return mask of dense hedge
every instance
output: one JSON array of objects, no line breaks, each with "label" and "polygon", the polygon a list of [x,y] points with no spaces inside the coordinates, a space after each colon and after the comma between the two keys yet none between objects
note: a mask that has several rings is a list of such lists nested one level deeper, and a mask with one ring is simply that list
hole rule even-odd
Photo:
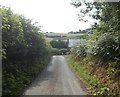
[{"label": "dense hedge", "polygon": [[[114,62],[119,63],[115,66],[118,67],[114,69],[120,69],[120,35],[120,7],[119,5],[120,3],[112,2],[95,2],[91,3],[85,2],[84,1],[86,9],[81,9],[81,13],[79,14],[84,14],[84,16],[88,15],[88,14],[94,18],[99,20],[99,22],[94,24],[91,31],[86,39],[86,43],[82,42],[79,43],[79,47],[75,48],[77,47],[73,48],[76,49],[76,52],[79,52],[79,55],[77,54],[76,56],[82,56],[84,55],[82,54],[86,52],[86,55],[90,55],[95,58],[99,60],[104,63]],[[76,2],[73,2],[73,5],[77,7],[81,7],[82,6],[80,1]],[[94,8],[96,9],[96,13],[90,13],[91,10],[94,10]],[[102,64],[105,65],[110,65],[108,64]],[[81,16],[80,18],[82,18]],[[119,64],[119,66],[117,65]]]},{"label": "dense hedge", "polygon": [[[109,97],[110,95],[120,96],[120,91],[119,93],[120,87],[120,64],[120,6],[120,2],[94,2],[92,3],[84,2],[86,7],[86,9],[81,9],[81,13],[80,14],[88,15],[88,14],[92,9],[96,9],[96,13],[93,13],[90,15],[94,18],[99,20],[99,22],[94,24],[92,27],[92,29],[88,36],[84,42],[83,41],[79,42],[76,46],[71,49],[72,57],[75,61],[77,60],[81,65],[83,64],[89,71],[89,72],[93,77],[94,75],[99,77],[99,81],[101,81],[101,83],[99,83],[95,86],[97,87],[91,86],[96,89],[96,95],[104,95]],[[77,7],[81,7],[81,5],[80,1],[76,2],[73,2],[73,4]],[[79,69],[78,67],[76,70],[76,72],[78,68]],[[91,69],[92,71],[89,70]],[[74,0],[76,1],[78,0]]]},{"label": "dense hedge", "polygon": [[23,15],[19,15],[12,12],[10,8],[2,7],[1,6],[0,10],[2,10],[2,47],[3,45],[2,52],[2,58],[3,62],[2,64],[3,78],[2,85],[3,83],[2,89],[3,87],[3,95],[15,95],[19,94],[22,89],[31,82],[32,79],[37,75],[47,62],[50,56],[50,49],[49,45],[46,44],[44,37],[42,34],[39,26],[36,26],[36,23],[34,23],[29,19],[25,18]]}]

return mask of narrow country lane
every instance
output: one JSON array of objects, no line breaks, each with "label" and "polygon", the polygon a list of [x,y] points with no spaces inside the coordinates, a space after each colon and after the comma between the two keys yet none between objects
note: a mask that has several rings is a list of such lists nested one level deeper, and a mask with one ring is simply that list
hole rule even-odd
[{"label": "narrow country lane", "polygon": [[61,56],[53,56],[53,57],[50,63],[41,73],[31,85],[25,92],[24,95],[88,95],[88,94],[84,87],[83,86],[83,85],[75,75],[69,67],[66,62],[66,58],[65,57],[60,55]]}]

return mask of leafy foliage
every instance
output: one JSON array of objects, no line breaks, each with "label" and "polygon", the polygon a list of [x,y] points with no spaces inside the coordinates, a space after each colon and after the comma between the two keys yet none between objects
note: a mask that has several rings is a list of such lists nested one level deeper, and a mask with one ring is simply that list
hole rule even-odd
[{"label": "leafy foliage", "polygon": [[26,19],[24,16],[13,13],[10,8],[2,7],[0,8],[2,11],[2,46],[3,46],[2,50],[3,66],[2,65],[3,73],[3,95],[16,95],[20,93],[21,89],[22,89],[31,82],[31,81],[39,72],[44,66],[46,63],[47,65],[47,59],[51,58],[50,57],[50,46],[46,44],[46,42],[43,35],[42,34],[39,26],[35,26],[37,25],[30,20],[31,19]]},{"label": "leafy foliage", "polygon": [[111,35],[107,33],[104,34],[100,37],[96,43],[96,44],[93,48],[93,55],[98,56],[102,59],[107,61],[108,60],[114,60],[118,52],[116,50],[116,43],[112,35]]},{"label": "leafy foliage", "polygon": [[[92,29],[87,38],[87,42],[84,47],[83,44],[79,43],[81,45],[76,45],[78,46],[74,47],[79,49],[74,49],[72,53],[73,53],[73,56],[76,56],[78,61],[79,59],[82,65],[83,63],[84,65],[89,64],[85,67],[89,66],[87,67],[93,68],[93,70],[91,73],[95,71],[96,70],[96,72],[99,70],[98,68],[106,68],[106,72],[110,69],[114,70],[109,74],[106,74],[106,75],[103,73],[100,75],[99,76],[103,86],[99,84],[100,85],[97,89],[99,90],[98,93],[94,93],[97,95],[101,95],[102,94],[108,96],[113,94],[117,96],[119,96],[120,95],[118,91],[119,91],[120,87],[119,81],[120,77],[118,76],[120,73],[119,74],[120,68],[120,6],[120,2],[84,2],[87,0],[85,0],[82,2],[79,0],[71,0],[73,1],[72,4],[73,5],[78,8],[80,8],[80,12],[79,16],[80,20],[87,21],[85,17],[90,16],[95,19],[98,20],[98,23],[95,23],[92,27]],[[85,58],[83,53],[81,53],[80,55],[78,51],[80,51],[81,47],[83,47],[86,49],[82,50],[86,52],[85,56]],[[114,85],[111,85],[110,87],[110,82],[113,82],[115,85],[115,90],[113,89]],[[113,77],[114,75],[114,83],[111,79],[111,75]],[[87,61],[88,63],[85,62],[85,59],[89,59]],[[78,54],[81,56],[79,57],[77,57],[77,53]],[[102,80],[107,80],[108,82],[105,81],[105,82]],[[90,59],[87,58],[91,57],[90,58]],[[100,76],[103,75],[102,77]],[[96,67],[97,67],[96,69],[95,68]]]},{"label": "leafy foliage", "polygon": [[[118,2],[86,2],[87,1],[82,2],[79,0],[73,0],[72,5],[77,6],[75,7],[80,7],[80,14],[84,14],[83,15],[83,17],[80,15],[80,18],[83,18],[82,20],[84,20],[85,15],[86,16],[90,16],[94,18],[99,20],[99,22],[94,24],[92,27],[91,35],[90,33],[88,38],[88,40],[86,45],[88,49],[87,50],[88,55],[96,56],[96,58],[107,61],[107,62],[116,61],[119,63],[120,61],[120,29],[119,25],[120,21],[120,7]],[[83,6],[83,4],[85,8],[83,9],[81,9]],[[79,46],[80,48],[80,45]]]},{"label": "leafy foliage", "polygon": [[87,53],[86,40],[81,39],[80,42],[77,43],[71,50],[72,53],[74,58],[76,59],[74,60],[79,60],[79,61],[84,59],[86,57]]},{"label": "leafy foliage", "polygon": [[58,39],[60,40],[54,40],[54,39],[49,43],[51,44],[53,48],[60,48],[58,49],[63,48],[67,48],[68,46],[68,40],[66,41],[62,40]]}]

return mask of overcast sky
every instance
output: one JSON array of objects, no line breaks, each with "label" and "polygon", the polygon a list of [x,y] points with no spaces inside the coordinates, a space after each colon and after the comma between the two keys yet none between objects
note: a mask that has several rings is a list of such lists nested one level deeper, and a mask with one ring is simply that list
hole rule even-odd
[{"label": "overcast sky", "polygon": [[80,28],[81,30],[89,28],[91,26],[89,25],[93,23],[93,20],[91,19],[86,23],[79,21],[79,19],[77,15],[79,12],[79,10],[74,7],[75,6],[70,5],[71,0],[0,0],[0,4],[4,6],[11,7],[12,11],[19,14],[23,14],[25,16],[38,22],[39,24],[39,25],[43,26],[42,29],[45,32],[51,32],[66,33],[72,31],[78,31]]}]

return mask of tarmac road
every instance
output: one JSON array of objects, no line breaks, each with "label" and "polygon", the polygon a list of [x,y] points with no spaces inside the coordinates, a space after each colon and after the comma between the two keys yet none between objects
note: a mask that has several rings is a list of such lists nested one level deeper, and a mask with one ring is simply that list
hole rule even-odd
[{"label": "tarmac road", "polygon": [[66,62],[66,57],[61,55],[56,55],[58,56],[53,56],[51,61],[49,65],[46,66],[46,67],[38,76],[33,82],[29,88],[25,91],[24,95],[88,95],[88,93],[85,88],[83,84],[75,75],[69,67]]}]

